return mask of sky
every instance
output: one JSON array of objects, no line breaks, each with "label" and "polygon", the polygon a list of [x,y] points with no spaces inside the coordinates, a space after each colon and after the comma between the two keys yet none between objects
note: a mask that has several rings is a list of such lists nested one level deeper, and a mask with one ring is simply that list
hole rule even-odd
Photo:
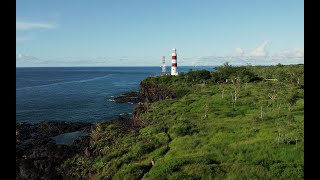
[{"label": "sky", "polygon": [[178,65],[191,66],[222,65],[225,61],[235,65],[256,64],[291,64],[304,63],[304,0],[173,0],[94,0],[90,1],[86,0],[16,0],[16,67],[59,66],[161,66],[162,56],[166,56],[166,63],[170,64],[172,49],[177,48]]}]

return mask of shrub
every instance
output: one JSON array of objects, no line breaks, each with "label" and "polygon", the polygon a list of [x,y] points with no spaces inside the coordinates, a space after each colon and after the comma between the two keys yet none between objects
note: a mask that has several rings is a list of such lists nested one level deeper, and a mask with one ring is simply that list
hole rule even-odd
[{"label": "shrub", "polygon": [[197,71],[191,71],[186,74],[187,75],[187,79],[190,81],[195,82],[199,82],[201,80],[207,80],[211,78],[211,76],[210,71],[204,70],[201,70]]},{"label": "shrub", "polygon": [[304,169],[303,165],[297,164],[278,163],[277,163],[272,165],[271,164],[270,169],[271,173],[276,177],[287,179],[304,179]]},{"label": "shrub", "polygon": [[179,123],[172,126],[169,130],[170,135],[171,137],[184,136],[190,134],[191,134],[191,125],[189,123],[181,122],[183,123]]},{"label": "shrub", "polygon": [[148,170],[152,167],[150,165],[135,163],[129,163],[131,164],[126,164],[122,166],[120,170],[114,175],[113,179],[117,179],[121,180],[126,179],[141,179],[145,172],[150,171]]},{"label": "shrub", "polygon": [[[212,155],[206,154],[207,155],[197,156],[187,156],[176,158],[174,158],[163,160],[156,162],[155,167],[157,168],[152,168],[150,172],[145,175],[148,177],[150,177],[150,179],[163,179],[163,177],[172,177],[170,176],[177,177],[182,177],[180,173],[176,175],[174,173],[184,169],[185,165],[188,170],[188,166],[191,164],[199,164],[204,165],[202,166],[206,168],[201,171],[211,172],[206,165],[210,165],[217,164],[219,163],[213,159]],[[193,175],[186,175],[186,177],[194,177],[196,176],[196,172],[193,173]],[[207,177],[211,175],[208,174],[204,174],[203,177]],[[187,173],[182,173],[185,174]]]},{"label": "shrub", "polygon": [[186,89],[178,89],[180,90],[176,90],[175,93],[175,97],[180,98],[188,94],[189,92],[190,94],[190,90]]},{"label": "shrub", "polygon": [[140,142],[133,145],[131,151],[133,154],[133,156],[138,157],[151,152],[155,149],[155,145],[154,142],[153,142],[149,140],[145,140],[144,142]]}]

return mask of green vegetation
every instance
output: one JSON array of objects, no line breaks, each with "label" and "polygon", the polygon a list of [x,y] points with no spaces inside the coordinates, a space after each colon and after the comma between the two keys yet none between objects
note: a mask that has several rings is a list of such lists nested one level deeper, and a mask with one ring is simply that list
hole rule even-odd
[{"label": "green vegetation", "polygon": [[[140,114],[143,126],[128,128],[124,128],[121,123],[99,123],[92,135],[91,147],[93,151],[91,155],[78,155],[62,164],[61,170],[74,177],[89,177],[93,179],[106,179],[107,176],[113,179],[304,179],[304,65],[255,66],[235,67],[226,64],[210,72],[205,70],[199,71],[192,71],[178,76],[152,77],[145,79],[142,83],[151,83],[170,89],[176,94],[175,98],[166,98],[147,105],[147,109]],[[155,164],[150,164],[153,159]]]}]

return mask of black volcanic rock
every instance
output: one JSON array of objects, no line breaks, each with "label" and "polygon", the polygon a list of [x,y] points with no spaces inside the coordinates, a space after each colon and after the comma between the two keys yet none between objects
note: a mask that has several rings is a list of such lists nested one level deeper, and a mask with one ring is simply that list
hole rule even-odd
[{"label": "black volcanic rock", "polygon": [[127,102],[132,103],[136,103],[143,102],[141,103],[148,102],[153,102],[169,98],[174,98],[176,97],[175,93],[171,90],[167,88],[154,83],[150,83],[146,82],[147,83],[141,83],[140,86],[139,92],[133,92],[135,91],[123,93],[121,96],[115,97],[112,99],[114,102],[121,103]]},{"label": "black volcanic rock", "polygon": [[140,96],[143,97],[143,101],[146,102],[146,101],[151,102],[153,102],[169,98],[174,98],[176,97],[173,91],[165,87],[159,86],[158,84],[152,83],[141,83],[140,86]]},{"label": "black volcanic rock", "polygon": [[[59,174],[56,167],[59,167],[63,161],[79,153],[86,156],[94,156],[96,152],[89,147],[90,141],[90,136],[85,136],[76,140],[70,145],[56,144],[54,140],[51,139],[51,137],[70,132],[82,130],[88,131],[92,128],[90,123],[75,123],[59,121],[48,121],[36,124],[18,123],[16,125],[16,179],[71,179],[63,174]],[[132,103],[137,103],[133,112],[133,118],[128,118],[129,114],[123,113],[118,117],[107,123],[113,123],[120,127],[121,134],[125,134],[133,129],[138,129],[148,124],[140,116],[142,112],[144,112],[149,108],[149,103],[160,100],[175,97],[174,93],[168,89],[152,83],[141,83],[139,92],[127,92],[118,97],[113,98],[113,101],[121,103],[127,102]]]},{"label": "black volcanic rock", "polygon": [[72,145],[68,145],[56,144],[50,137],[69,132],[83,130],[87,131],[91,128],[91,123],[80,123],[82,122],[73,123],[58,121],[49,121],[35,124],[19,123],[16,124],[16,179],[63,179],[63,176],[57,172],[56,167],[60,165],[64,160],[84,151],[85,148],[89,146],[89,136],[85,136],[74,141]]},{"label": "black volcanic rock", "polygon": [[124,93],[120,96],[113,98],[113,101],[119,103],[123,103],[127,102],[136,103],[141,102],[141,97],[139,93],[137,92],[127,92],[125,93]]}]

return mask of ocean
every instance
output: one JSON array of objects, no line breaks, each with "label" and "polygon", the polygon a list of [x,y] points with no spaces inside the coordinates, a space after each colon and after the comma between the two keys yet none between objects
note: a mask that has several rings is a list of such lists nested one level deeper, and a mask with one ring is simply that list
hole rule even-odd
[{"label": "ocean", "polygon": [[[138,91],[140,81],[150,76],[160,75],[161,71],[161,67],[27,67],[23,68],[17,67],[16,70],[16,122],[23,122],[36,123],[41,121],[56,120],[69,121],[96,122],[102,120],[108,120],[113,118],[122,113],[132,113],[133,105],[129,103],[115,103],[109,100],[114,96],[118,96],[127,91]],[[190,70],[204,69],[211,70],[215,67],[197,67],[179,66],[177,72],[186,72]],[[170,72],[170,67],[167,67],[167,71]]]}]

